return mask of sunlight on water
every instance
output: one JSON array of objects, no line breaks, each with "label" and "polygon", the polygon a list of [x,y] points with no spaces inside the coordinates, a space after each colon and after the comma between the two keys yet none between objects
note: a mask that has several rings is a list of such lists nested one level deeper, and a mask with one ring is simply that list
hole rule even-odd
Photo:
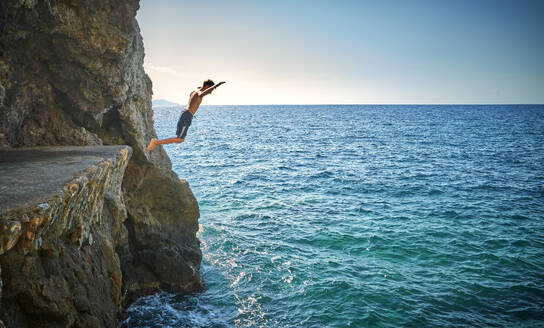
[{"label": "sunlight on water", "polygon": [[[202,274],[206,287],[203,293],[185,296],[161,294],[141,299],[128,310],[128,327],[429,327],[511,326],[530,327],[544,326],[544,223],[544,106],[209,106],[198,111],[184,144],[165,146],[180,178],[187,179],[199,202],[201,214],[199,236],[203,253]],[[154,116],[156,129],[161,138],[172,136],[179,111],[157,109]]]}]

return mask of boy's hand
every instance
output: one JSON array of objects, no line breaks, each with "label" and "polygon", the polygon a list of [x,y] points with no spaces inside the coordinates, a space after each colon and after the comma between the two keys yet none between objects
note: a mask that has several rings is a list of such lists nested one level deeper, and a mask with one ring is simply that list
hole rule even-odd
[{"label": "boy's hand", "polygon": [[218,85],[219,86],[226,83],[225,81],[221,81],[223,82],[219,82]]}]

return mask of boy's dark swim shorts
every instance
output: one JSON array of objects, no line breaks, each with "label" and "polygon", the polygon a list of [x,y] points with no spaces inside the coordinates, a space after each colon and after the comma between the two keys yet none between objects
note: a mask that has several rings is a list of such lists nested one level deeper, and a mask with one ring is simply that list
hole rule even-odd
[{"label": "boy's dark swim shorts", "polygon": [[188,110],[184,110],[181,115],[178,121],[177,125],[177,129],[176,136],[179,138],[184,139],[187,133],[188,128],[191,124],[193,116]]}]

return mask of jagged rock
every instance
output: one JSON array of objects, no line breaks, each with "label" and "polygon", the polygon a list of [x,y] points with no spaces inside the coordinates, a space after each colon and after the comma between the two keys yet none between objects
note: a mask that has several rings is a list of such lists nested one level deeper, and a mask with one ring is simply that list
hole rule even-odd
[{"label": "jagged rock", "polygon": [[[171,169],[171,161],[159,146],[150,155],[143,151],[150,138],[157,137],[153,128],[151,102],[152,84],[143,69],[144,49],[135,15],[139,5],[139,0],[7,0],[0,2],[0,147],[28,147],[58,145],[129,145],[134,150],[124,174],[120,193],[104,193],[102,221],[112,221],[113,244],[100,249],[105,254],[119,257],[122,274],[112,274],[113,281],[121,287],[126,306],[136,297],[162,289],[181,292],[189,292],[202,289],[203,285],[199,274],[201,254],[196,233],[198,226],[198,205],[187,183],[180,180]],[[13,249],[0,256],[3,279],[16,269],[27,268],[29,274],[43,278],[47,272],[33,265],[31,256],[26,268],[24,252],[15,254],[23,240],[32,239],[34,243],[42,243],[40,259],[49,259],[39,265],[61,257],[81,266],[73,274],[87,270],[102,270],[112,263],[78,261],[86,253],[68,251],[55,242],[40,238],[40,229],[47,220],[28,215],[28,220],[20,218],[21,228],[7,221],[0,228],[14,232],[0,241]],[[88,234],[94,223],[87,227],[76,222],[65,234],[72,245],[86,245],[88,238],[101,243],[100,236]],[[26,295],[25,304],[35,297],[38,303],[45,299],[44,293],[51,299],[62,298],[67,289],[52,276],[48,286],[61,286],[51,290],[42,288],[40,293]],[[96,288],[87,298],[76,302],[79,313],[85,313],[104,297],[103,285],[97,282]],[[21,305],[19,312],[0,311],[5,323],[14,318],[23,322],[32,316],[33,308]],[[47,320],[57,322],[70,307],[66,303],[51,301],[49,305],[52,314]],[[63,195],[77,195],[84,181],[84,177],[69,186]],[[75,321],[82,325],[94,324],[94,317],[86,315]],[[3,301],[13,294],[5,283],[1,293]],[[85,200],[67,196],[76,205]],[[89,200],[88,210],[98,212]]]},{"label": "jagged rock", "polygon": [[[104,147],[57,147],[0,151],[0,184],[8,188],[0,196],[0,225],[11,227],[17,226],[20,231],[14,235],[13,228],[0,231],[1,240],[11,239],[10,243],[4,244],[0,258],[3,285],[1,316],[10,327],[74,326],[85,327],[113,327],[117,321],[117,314],[121,306],[121,262],[114,250],[117,236],[127,233],[122,223],[123,215],[113,215],[124,211],[124,203],[121,192],[121,186],[125,169],[131,154],[131,149],[125,145]],[[119,201],[114,207],[108,199],[109,195],[119,195]]]},{"label": "jagged rock", "polygon": [[[122,256],[122,264],[124,268],[125,278],[124,282],[127,292],[127,304],[143,294],[157,291],[160,289],[175,292],[188,292],[202,289],[200,278],[200,262],[201,258],[200,243],[194,236],[198,229],[198,222],[192,218],[199,217],[198,205],[186,182],[181,183],[174,183],[167,177],[157,172],[149,174],[135,191],[132,198],[126,202],[133,208],[143,209],[130,213],[127,222],[129,234],[130,256]],[[172,208],[180,208],[183,212],[176,213],[171,211]]]}]

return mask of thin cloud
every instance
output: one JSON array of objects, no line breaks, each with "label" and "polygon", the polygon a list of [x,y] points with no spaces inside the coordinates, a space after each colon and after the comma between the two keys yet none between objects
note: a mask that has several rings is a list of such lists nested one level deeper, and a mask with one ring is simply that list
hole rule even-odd
[{"label": "thin cloud", "polygon": [[171,75],[176,77],[181,78],[185,77],[185,74],[182,73],[169,66],[160,66],[148,65],[144,65],[144,70],[145,68],[146,72],[153,73],[163,73]]}]

